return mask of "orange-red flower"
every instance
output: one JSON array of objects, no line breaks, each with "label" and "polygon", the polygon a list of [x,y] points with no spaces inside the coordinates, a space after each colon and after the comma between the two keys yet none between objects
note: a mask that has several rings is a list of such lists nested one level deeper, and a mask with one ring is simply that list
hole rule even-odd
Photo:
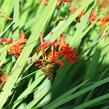
[{"label": "orange-red flower", "polygon": [[96,15],[95,17],[96,12],[95,9],[92,9],[89,17],[89,21],[91,22],[96,20]]},{"label": "orange-red flower", "polygon": [[70,0],[65,0],[65,2],[70,2]]},{"label": "orange-red flower", "polygon": [[[76,49],[74,48],[73,50],[69,45],[68,43],[67,45],[65,38],[63,34],[60,35],[60,39],[59,40],[55,40],[52,44],[51,42],[47,40],[48,41],[44,41],[43,36],[43,34],[40,35],[41,45],[38,46],[36,50],[36,52],[37,54],[40,49],[42,51],[42,55],[43,57],[42,61],[44,60],[47,61],[48,60],[52,63],[56,63],[61,66],[62,66],[64,65],[62,61],[64,60],[62,59],[66,60],[65,59],[69,61],[68,63],[71,63],[78,60],[78,59],[75,53],[76,53]],[[47,56],[45,52],[45,48],[47,48],[47,47],[51,47],[51,51],[47,53],[49,54]],[[43,64],[41,61],[41,60],[37,61],[36,61],[35,65],[39,65]],[[45,57],[46,55],[46,59]]]},{"label": "orange-red flower", "polygon": [[[52,61],[57,63],[58,65],[63,66],[62,60],[65,59],[69,61],[69,63],[71,63],[78,60],[78,59],[75,53],[76,53],[76,49],[75,48],[73,49],[69,46],[70,45],[66,43],[65,38],[63,34],[60,35],[60,39],[58,42],[57,40],[52,44],[51,48],[51,52],[49,52],[48,56],[50,57]],[[64,59],[59,59],[62,54],[63,58]],[[58,51],[56,51],[56,47],[58,47]]]},{"label": "orange-red flower", "polygon": [[40,49],[42,52],[43,59],[45,59],[46,58],[45,49],[52,44],[51,43],[49,40],[44,41],[44,34],[42,33],[41,32],[40,37],[41,44],[37,47],[36,51],[37,55]]},{"label": "orange-red flower", "polygon": [[64,66],[63,62],[62,61],[62,60],[57,59],[59,58],[53,57],[52,56],[51,60],[61,66]]},{"label": "orange-red flower", "polygon": [[69,62],[68,61],[69,64],[74,62],[78,60],[78,59],[75,53],[76,53],[76,48],[74,48],[72,49],[71,47],[67,46],[65,47],[63,47],[58,53],[59,57],[60,55],[64,55],[64,59],[68,60]]},{"label": "orange-red flower", "polygon": [[25,35],[24,31],[21,31],[19,39],[16,41],[19,41],[21,43],[26,43],[27,41],[27,39]]},{"label": "orange-red flower", "polygon": [[0,38],[0,43],[4,43],[3,42],[7,44],[11,44],[12,42],[12,38],[9,38],[8,40],[5,38]]},{"label": "orange-red flower", "polygon": [[17,58],[18,58],[18,57],[21,52],[23,47],[21,43],[19,42],[18,42],[11,47],[10,48],[8,52],[10,55],[15,54]]},{"label": "orange-red flower", "polygon": [[[44,58],[37,60],[36,60],[35,64],[34,62],[35,66],[37,66],[44,72],[45,76],[49,79],[51,78],[53,72],[54,64],[56,64],[60,66],[64,66],[63,60],[68,60],[69,65],[71,63],[73,63],[78,60],[78,59],[75,53],[76,53],[76,49],[74,48],[73,50],[69,45],[68,43],[67,45],[65,38],[63,34],[60,35],[60,40],[56,40],[52,43],[49,41],[44,41],[43,36],[45,35],[41,34],[40,37],[41,45],[38,46],[36,50],[36,52],[37,54],[40,49],[42,52],[42,57]],[[50,47],[51,49],[51,51],[47,53],[47,54],[46,56],[45,49],[46,47]]]},{"label": "orange-red flower", "polygon": [[109,15],[105,15],[104,17],[100,19],[101,23],[102,23],[102,27],[104,27],[109,20]]},{"label": "orange-red flower", "polygon": [[104,0],[101,6],[104,7],[109,4],[109,0]]},{"label": "orange-red flower", "polygon": [[15,41],[15,44],[11,47],[10,48],[8,52],[10,55],[15,54],[17,58],[18,58],[18,57],[20,54],[22,50],[23,46],[23,44],[27,42],[27,40],[23,31],[21,31],[19,39]]}]

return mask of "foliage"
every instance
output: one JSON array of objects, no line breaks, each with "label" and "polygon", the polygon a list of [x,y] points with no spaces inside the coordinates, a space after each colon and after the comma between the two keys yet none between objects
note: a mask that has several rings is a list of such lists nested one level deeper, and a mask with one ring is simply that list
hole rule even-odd
[{"label": "foliage", "polygon": [[109,0],[5,0],[0,2],[0,63],[0,109],[65,109],[108,109],[109,107],[109,93],[108,89],[109,77],[109,67],[108,69],[109,61],[109,32],[108,34],[109,26],[109,10],[108,8],[109,4]]}]

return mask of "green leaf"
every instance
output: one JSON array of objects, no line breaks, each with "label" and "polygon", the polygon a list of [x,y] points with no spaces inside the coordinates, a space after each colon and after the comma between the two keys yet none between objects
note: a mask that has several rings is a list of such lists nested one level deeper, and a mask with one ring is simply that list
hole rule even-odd
[{"label": "green leaf", "polygon": [[81,91],[78,91],[71,95],[66,97],[67,98],[61,99],[61,100],[57,102],[57,100],[55,103],[55,100],[51,102],[51,103],[44,107],[44,109],[55,109],[57,107],[61,106],[63,104],[69,102],[67,101],[71,101],[71,100],[76,98],[83,94],[84,94],[89,91],[96,88],[97,87],[108,82],[109,82],[109,77],[108,77],[104,79],[96,82],[93,84],[85,88],[80,90]]},{"label": "green leaf", "polygon": [[82,104],[77,106],[78,107],[74,107],[71,109],[82,109],[86,108],[90,106],[94,106],[94,104],[98,103],[109,98],[109,93],[108,93],[106,94],[105,94],[101,96],[91,100]]}]

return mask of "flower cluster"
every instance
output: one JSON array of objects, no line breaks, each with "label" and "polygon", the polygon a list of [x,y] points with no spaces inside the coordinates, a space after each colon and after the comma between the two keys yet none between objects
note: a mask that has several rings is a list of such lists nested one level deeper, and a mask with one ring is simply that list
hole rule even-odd
[{"label": "flower cluster", "polygon": [[[63,66],[64,64],[63,65],[62,60],[68,60],[69,62],[67,63],[73,63],[73,62],[78,60],[78,59],[75,53],[76,53],[76,48],[72,48],[68,45],[70,44],[67,44],[65,38],[63,34],[60,35],[60,40],[56,40],[52,45],[51,48],[51,52],[49,52],[48,56],[50,57],[52,61],[57,63],[59,65]],[[56,48],[58,48],[58,49],[56,52]],[[60,59],[61,56],[62,59]]]},{"label": "flower cluster", "polygon": [[[98,18],[96,17],[102,14],[102,17],[98,19],[98,23],[99,21],[101,23],[101,27],[103,27],[99,29],[101,29],[105,27],[107,23],[108,21],[109,23],[109,7],[108,9],[109,5],[109,0],[101,0],[103,1],[97,0],[96,3],[97,6],[99,4],[98,8],[94,7],[92,9],[89,16],[89,21],[90,23],[96,20]],[[78,6],[77,3],[78,5],[77,0],[73,0],[70,7],[70,11],[72,14],[76,12],[76,10],[82,6],[82,4],[85,4],[81,2]],[[79,19],[85,14],[85,10],[84,10],[78,15],[77,19],[78,17]]]},{"label": "flower cluster", "polygon": [[[14,41],[14,45],[9,48],[8,53],[8,54],[13,55],[14,54],[18,59],[18,57],[20,54],[22,50],[23,46],[23,43],[24,45],[27,41],[27,40],[23,31],[21,31],[20,36],[17,40]],[[7,39],[3,38],[0,38],[0,42],[8,44],[12,44],[13,40],[12,42],[12,38]]]},{"label": "flower cluster", "polygon": [[[69,65],[71,63],[73,63],[78,60],[77,56],[76,55],[76,48],[72,48],[68,45],[70,44],[67,44],[65,38],[63,34],[60,35],[60,39],[59,40],[55,40],[53,43],[48,40],[46,41],[44,41],[42,33],[41,33],[40,37],[41,43],[37,48],[36,51],[37,55],[40,49],[42,52],[42,57],[43,57],[42,61],[40,61],[42,60],[35,62],[37,66],[39,62],[39,66],[43,63],[41,62],[45,60],[46,61],[50,60],[49,61],[52,63],[56,63],[61,66],[62,66],[64,65],[62,61],[64,60],[68,60]],[[49,53],[45,53],[45,50],[47,47],[51,47],[51,49]]]},{"label": "flower cluster", "polygon": [[17,58],[18,58],[18,57],[22,50],[23,46],[23,44],[27,42],[27,38],[26,40],[25,35],[23,31],[21,31],[20,36],[20,38],[16,40],[14,45],[9,49],[8,53],[11,55],[11,54],[15,54]]},{"label": "flower cluster", "polygon": [[[35,66],[38,66],[44,73],[47,78],[50,79],[53,77],[54,65],[55,64],[59,65],[60,66],[64,66],[64,65],[63,61],[66,60],[68,60],[69,65],[71,63],[73,63],[78,60],[78,57],[76,55],[76,48],[72,48],[68,45],[70,44],[67,44],[65,38],[63,34],[60,35],[60,39],[59,40],[55,40],[53,43],[48,40],[44,41],[44,36],[41,32],[40,36],[40,40],[41,44],[36,48],[36,52],[37,56],[38,54],[41,49],[42,55],[42,59],[40,59],[35,62]],[[46,53],[45,49],[47,48],[50,47],[50,51]],[[54,32],[49,33],[52,35],[53,33]]]},{"label": "flower cluster", "polygon": [[109,21],[109,15],[105,15],[104,17],[100,19],[102,26],[103,27],[105,27],[107,22]]}]

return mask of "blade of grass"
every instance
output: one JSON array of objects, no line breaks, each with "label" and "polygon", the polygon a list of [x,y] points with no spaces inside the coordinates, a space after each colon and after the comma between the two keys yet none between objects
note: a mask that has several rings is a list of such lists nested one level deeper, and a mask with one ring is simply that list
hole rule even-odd
[{"label": "blade of grass", "polygon": [[101,51],[101,49],[97,49],[93,57],[92,61],[91,61],[89,66],[85,74],[84,79],[85,80],[89,79],[91,82],[92,80],[95,76],[97,72],[99,62],[98,62],[100,57]]},{"label": "blade of grass", "polygon": [[91,100],[82,104],[77,106],[78,107],[74,107],[71,109],[83,109],[88,107],[89,109],[89,106],[94,106],[94,104],[95,104],[109,98],[109,93],[105,94],[101,96]]},{"label": "blade of grass", "polygon": [[49,104],[44,107],[44,109],[55,109],[65,103],[80,96],[81,95],[97,87],[108,82],[109,82],[109,77],[106,78],[96,82],[93,84],[85,88],[80,90],[81,91],[78,91],[75,93],[65,98],[60,100],[61,101],[56,101],[55,103],[55,100],[53,101]]},{"label": "blade of grass", "polygon": [[22,13],[21,14],[19,22],[19,28],[23,27],[25,24],[28,17],[28,15],[30,11],[33,1],[34,0],[26,0],[26,2],[23,7],[22,11],[25,11]]},{"label": "blade of grass", "polygon": [[10,30],[8,29],[16,22],[12,21],[4,30],[5,31],[1,32],[0,37],[1,37],[8,31],[6,30]]},{"label": "blade of grass", "polygon": [[16,106],[21,102],[22,102],[22,100],[26,98],[33,90],[34,89],[36,88],[39,83],[43,80],[44,76],[45,75],[39,76],[42,74],[41,70],[37,70],[39,71],[35,71],[37,72],[36,76],[36,80],[32,82],[30,86],[25,90],[23,90],[25,91],[21,93],[21,94],[14,103],[13,108],[14,109],[15,109]]},{"label": "blade of grass", "polygon": [[[13,36],[12,34],[14,40],[18,38],[19,36],[19,13],[20,15],[19,10],[20,12],[19,7],[19,0],[15,0],[14,5],[14,9],[13,20],[15,23],[13,26],[13,31],[15,28],[14,34],[13,32]],[[16,28],[17,28],[17,29],[16,30]]]},{"label": "blade of grass", "polygon": [[[43,82],[38,88],[35,93],[35,95],[34,100],[32,100],[29,104],[28,103],[24,109],[30,109],[34,107],[35,105],[36,104],[47,94],[51,86],[51,82],[46,78]],[[49,92],[49,95],[48,98],[49,96],[48,101],[51,97],[51,94]]]},{"label": "blade of grass", "polygon": [[[55,102],[58,101],[56,102],[60,101],[60,100],[65,98],[65,97],[69,96],[79,89],[81,87],[86,84],[87,81],[84,82],[78,85],[66,92],[62,95],[60,96],[56,99],[55,98]],[[38,104],[37,104],[36,108],[37,106],[37,108],[41,106],[41,103],[43,100]],[[50,92],[51,94],[53,90],[51,90]],[[45,105],[43,104],[42,104],[43,106]]]},{"label": "blade of grass", "polygon": [[29,29],[27,28],[32,27],[32,26],[36,21],[37,23],[37,19],[39,15],[43,9],[44,5],[45,4],[41,3],[37,11],[36,16],[28,21],[24,26],[25,29]]},{"label": "blade of grass", "polygon": [[[14,1],[12,0],[4,0],[4,1],[0,9],[1,11],[2,12],[8,16],[11,14],[14,6]],[[4,31],[3,30],[6,22],[6,19],[2,18],[0,18],[0,27],[1,25],[0,32]]]}]

